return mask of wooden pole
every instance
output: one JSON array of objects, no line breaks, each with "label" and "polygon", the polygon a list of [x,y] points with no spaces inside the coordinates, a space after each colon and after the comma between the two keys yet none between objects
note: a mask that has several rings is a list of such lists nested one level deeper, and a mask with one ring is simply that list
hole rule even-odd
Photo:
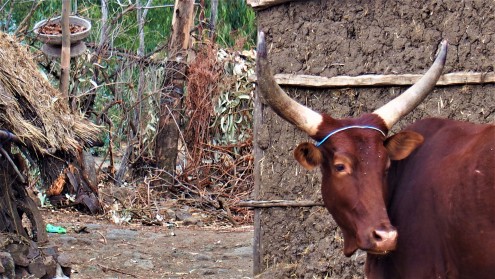
[{"label": "wooden pole", "polygon": [[160,100],[160,107],[161,113],[159,119],[158,130],[156,139],[155,156],[158,168],[158,174],[161,179],[158,183],[162,185],[162,190],[165,190],[165,186],[169,186],[174,184],[174,179],[178,149],[179,130],[179,126],[181,122],[180,116],[180,112],[182,105],[182,98],[184,94],[184,87],[186,79],[187,59],[187,52],[190,40],[190,32],[193,22],[194,0],[176,0],[175,5],[172,23],[172,33],[169,45],[169,68],[164,79]]},{"label": "wooden pole", "polygon": [[[263,106],[261,101],[259,92],[255,94],[253,115],[254,129],[253,151],[254,155],[254,168],[253,172],[254,180],[254,184],[253,195],[255,199],[261,199],[261,182],[262,178],[261,173],[261,162],[264,156],[263,152],[258,143],[263,122]],[[256,207],[254,210],[254,225],[253,248],[253,273],[255,276],[263,271],[262,258],[262,248],[261,217],[262,211]]]},{"label": "wooden pole", "polygon": [[281,207],[305,207],[324,206],[323,202],[320,202],[304,200],[296,201],[298,200],[272,200],[268,201],[252,200],[248,200],[246,201],[241,201],[236,204],[237,206],[244,207],[262,208]]},{"label": "wooden pole", "polygon": [[[306,75],[282,74],[277,74],[273,76],[279,85],[304,87],[321,88],[355,87],[376,86],[408,86],[413,84],[420,79],[423,75],[419,74],[376,75],[344,76],[329,77]],[[442,75],[435,86],[467,85],[465,84],[482,84],[495,83],[495,72],[480,73],[474,72],[457,72]],[[251,78],[255,80],[257,78]]]},{"label": "wooden pole", "polygon": [[70,37],[69,18],[70,14],[71,6],[70,0],[62,0],[62,14],[61,18],[62,36],[61,62],[61,71],[60,78],[59,89],[63,96],[67,98],[67,101],[69,101],[68,94],[69,90],[70,64]]},{"label": "wooden pole", "polygon": [[[146,80],[145,73],[145,67],[144,63],[139,63],[139,76],[137,90],[138,88],[138,104],[135,108],[134,113],[134,122],[137,127],[137,134],[140,135],[142,131],[141,122],[141,116],[143,109],[144,101],[143,96],[145,89]],[[138,57],[145,57],[145,34],[144,30],[146,18],[149,10],[147,9],[151,4],[153,0],[148,0],[144,7],[144,9],[139,0],[136,3],[138,4],[137,15],[138,26],[139,40],[139,45],[137,53]]]}]

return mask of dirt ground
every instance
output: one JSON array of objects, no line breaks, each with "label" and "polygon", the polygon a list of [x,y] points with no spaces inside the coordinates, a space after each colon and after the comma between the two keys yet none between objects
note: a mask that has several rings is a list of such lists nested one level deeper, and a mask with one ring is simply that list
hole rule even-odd
[{"label": "dirt ground", "polygon": [[187,227],[167,226],[145,226],[137,224],[116,225],[104,218],[86,215],[75,211],[55,211],[46,209],[41,211],[46,223],[64,227],[68,230],[66,234],[49,234],[50,241],[59,247],[60,257],[67,257],[72,264],[72,278],[215,278],[252,278],[252,248],[253,226],[233,227],[201,227],[191,226]]}]

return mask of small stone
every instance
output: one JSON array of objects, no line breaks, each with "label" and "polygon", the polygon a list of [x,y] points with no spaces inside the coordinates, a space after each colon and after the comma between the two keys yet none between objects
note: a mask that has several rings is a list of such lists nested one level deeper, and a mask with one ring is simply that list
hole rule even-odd
[{"label": "small stone", "polygon": [[54,245],[48,245],[46,246],[40,247],[40,249],[44,255],[51,256],[56,256],[58,252],[58,247]]},{"label": "small stone", "polygon": [[58,265],[53,256],[46,256],[43,262],[44,266],[45,264],[46,274],[48,278],[53,278],[55,277]]},{"label": "small stone", "polygon": [[18,267],[15,272],[15,277],[8,277],[11,278],[32,278],[32,274],[30,274],[27,268],[28,267]]},{"label": "small stone", "polygon": [[15,270],[14,260],[13,259],[10,253],[6,252],[0,252],[0,261],[2,269],[1,274],[6,278],[14,278]]},{"label": "small stone", "polygon": [[134,259],[136,258],[129,260],[128,261],[124,263],[124,266],[130,267],[134,267],[139,268],[145,270],[150,270],[154,268],[154,265],[152,261],[147,259]]},{"label": "small stone", "polygon": [[123,229],[113,229],[108,232],[107,237],[108,240],[112,240],[129,239],[134,239],[138,236],[138,232],[133,230]]},{"label": "small stone", "polygon": [[89,231],[102,229],[102,225],[100,224],[85,224],[86,227]]},{"label": "small stone", "polygon": [[60,253],[57,258],[58,263],[63,267],[70,267],[71,265],[71,259],[69,255],[65,253]]},{"label": "small stone", "polygon": [[237,256],[245,258],[249,258],[253,256],[253,251],[252,247],[239,247],[241,248],[236,248],[231,254],[235,256]]},{"label": "small stone", "polygon": [[186,226],[192,225],[196,225],[199,221],[196,217],[191,217],[193,216],[189,217],[184,220],[183,221],[183,225]]},{"label": "small stone", "polygon": [[28,252],[29,247],[25,245],[19,244],[10,244],[7,248],[11,255],[16,265],[24,267],[28,267],[28,266],[30,262],[27,258],[26,256]]},{"label": "small stone", "polygon": [[202,274],[203,275],[213,275],[217,273],[215,271],[210,269],[207,269],[203,271]]},{"label": "small stone", "polygon": [[187,211],[180,210],[182,211],[177,211],[176,214],[176,219],[179,221],[183,221],[187,219],[192,217],[192,214]]},{"label": "small stone", "polygon": [[175,211],[174,211],[171,209],[166,209],[164,213],[165,217],[163,217],[167,220],[176,220],[176,215]]},{"label": "small stone", "polygon": [[64,235],[60,235],[62,236],[58,236],[59,241],[64,245],[72,246],[77,244],[78,240],[77,238],[70,236]]},{"label": "small stone", "polygon": [[212,257],[208,255],[202,254],[200,254],[196,256],[196,260],[201,261],[211,261],[212,259]]},{"label": "small stone", "polygon": [[33,275],[37,278],[41,278],[47,273],[46,268],[41,258],[37,258],[37,259],[31,262],[28,266],[29,273]]}]

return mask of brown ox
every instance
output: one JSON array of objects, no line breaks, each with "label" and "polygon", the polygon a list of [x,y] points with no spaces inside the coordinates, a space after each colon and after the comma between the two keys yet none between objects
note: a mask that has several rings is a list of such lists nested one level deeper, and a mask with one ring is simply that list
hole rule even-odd
[{"label": "brown ox", "polygon": [[387,133],[398,120],[417,106],[433,88],[441,73],[446,59],[447,44],[443,41],[440,52],[433,65],[419,81],[398,97],[374,112],[354,119],[334,119],[330,115],[318,113],[292,100],[275,82],[268,63],[264,35],[259,33],[257,64],[258,90],[271,108],[283,118],[304,131],[319,144],[303,143],[296,148],[294,155],[298,162],[309,170],[320,165],[322,176],[322,193],[325,206],[334,218],[344,235],[344,254],[350,257],[358,248],[367,252],[366,272],[367,278],[495,278],[495,125],[479,125],[444,119],[427,119],[419,121],[393,136],[386,137]]}]

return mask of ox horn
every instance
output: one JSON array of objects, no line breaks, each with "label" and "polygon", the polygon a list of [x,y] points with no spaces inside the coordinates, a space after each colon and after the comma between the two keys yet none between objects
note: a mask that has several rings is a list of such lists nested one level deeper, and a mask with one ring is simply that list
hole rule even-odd
[{"label": "ox horn", "polygon": [[256,70],[257,74],[257,78],[258,92],[260,92],[265,102],[281,117],[294,125],[311,136],[316,135],[318,126],[322,123],[323,119],[322,115],[299,103],[290,98],[280,87],[276,82],[273,76],[267,57],[267,51],[265,39],[265,35],[262,31],[258,33],[257,57],[256,62],[257,66]]},{"label": "ox horn", "polygon": [[380,108],[374,111],[374,114],[376,114],[382,118],[389,129],[403,117],[421,103],[432,90],[441,75],[446,60],[447,52],[447,40],[442,40],[439,53],[433,64],[423,77],[403,93]]}]

